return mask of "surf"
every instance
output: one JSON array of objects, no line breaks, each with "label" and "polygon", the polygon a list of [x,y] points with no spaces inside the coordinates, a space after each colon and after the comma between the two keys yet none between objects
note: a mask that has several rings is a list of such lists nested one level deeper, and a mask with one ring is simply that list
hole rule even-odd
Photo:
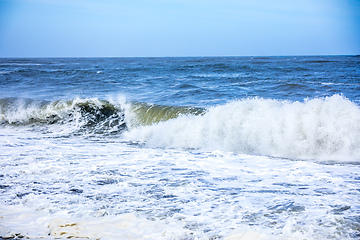
[{"label": "surf", "polygon": [[206,113],[197,116],[191,115],[184,115],[177,118],[147,126],[142,126],[131,129],[125,133],[126,138],[144,143],[152,147],[213,150],[218,150],[256,155],[262,155],[295,159],[305,159],[347,161],[360,161],[360,110],[359,106],[340,95],[335,95],[330,97],[309,99],[302,102],[281,101],[272,99],[253,98],[234,101],[227,104],[210,108]]},{"label": "surf", "polygon": [[294,159],[304,159],[345,161],[358,162],[360,158],[360,107],[339,94],[329,97],[308,99],[301,102],[297,101],[282,101],[274,99],[252,98],[241,99],[224,104],[207,108],[203,108],[188,106],[172,106],[122,100],[103,100],[96,98],[78,98],[67,100],[45,101],[15,98],[0,99],[0,124],[4,126],[19,126],[35,128],[39,126],[65,126],[68,134],[91,134],[113,135],[128,141],[140,143],[150,147],[155,147],[185,149],[216,150],[245,154],[270,156]]},{"label": "surf", "polygon": [[74,131],[86,131],[92,133],[120,133],[130,128],[149,125],[170,120],[170,119],[177,118],[182,115],[199,115],[204,114],[205,108],[200,108],[184,106],[172,106],[146,103],[142,102],[131,102],[115,100],[104,100],[96,98],[78,98],[67,100],[48,101],[19,98],[5,98],[0,100],[0,125],[22,126],[33,127],[51,125],[71,125]]},{"label": "surf", "polygon": [[78,98],[70,100],[45,101],[19,98],[6,98],[0,100],[0,121],[1,125],[19,126],[36,128],[40,126],[61,125],[69,125],[73,131],[82,132],[86,131],[103,133],[106,132],[122,132],[126,127],[124,120],[124,113],[120,106],[113,105],[108,101],[95,98],[82,99]]}]

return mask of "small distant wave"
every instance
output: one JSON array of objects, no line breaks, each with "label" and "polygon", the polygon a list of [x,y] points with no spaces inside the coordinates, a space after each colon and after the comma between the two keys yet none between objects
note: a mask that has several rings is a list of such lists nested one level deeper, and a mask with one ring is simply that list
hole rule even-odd
[{"label": "small distant wave", "polygon": [[38,63],[29,63],[23,62],[25,63],[19,62],[10,62],[8,63],[0,63],[0,66],[40,66],[44,64]]},{"label": "small distant wave", "polygon": [[307,63],[328,63],[333,62],[335,61],[325,60],[308,60],[304,62]]},{"label": "small distant wave", "polygon": [[264,60],[268,60],[271,58],[269,57],[252,57],[249,59],[257,59]]},{"label": "small distant wave", "polygon": [[329,97],[312,99],[301,102],[284,102],[276,100],[255,98],[251,99],[245,99],[229,103],[225,105],[212,108],[200,116],[185,116],[152,125],[135,128],[125,134],[127,138],[143,142],[151,146],[171,148],[181,148],[231,151],[231,152],[299,159],[354,161],[360,161],[360,109],[358,105],[339,95]]},{"label": "small distant wave", "polygon": [[292,92],[301,91],[305,89],[310,89],[308,88],[310,87],[305,84],[299,83],[295,83],[283,82],[278,85],[274,86],[274,88],[276,88],[282,91],[288,92]]}]

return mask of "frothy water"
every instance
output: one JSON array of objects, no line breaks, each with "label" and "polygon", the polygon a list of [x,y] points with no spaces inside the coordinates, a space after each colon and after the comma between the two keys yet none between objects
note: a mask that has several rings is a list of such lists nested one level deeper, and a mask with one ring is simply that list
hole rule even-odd
[{"label": "frothy water", "polygon": [[1,123],[7,125],[14,125],[31,126],[61,124],[79,134],[119,134],[123,133],[128,141],[134,141],[154,147],[189,149],[221,150],[230,152],[281,157],[295,159],[333,160],[342,161],[353,161],[358,162],[360,158],[360,110],[358,106],[342,96],[335,95],[331,97],[312,99],[301,102],[290,102],[256,98],[234,101],[227,104],[207,109],[188,107],[164,106],[137,102],[132,103],[94,99],[77,99],[66,101],[45,102],[26,99],[4,99],[0,100]]},{"label": "frothy water", "polygon": [[334,96],[329,98],[308,100],[304,102],[282,102],[274,100],[260,99],[248,99],[232,102],[225,105],[212,108],[202,116],[186,116],[162,123],[135,129],[126,134],[131,139],[138,139],[152,146],[187,148],[202,148],[210,150],[219,150],[260,155],[266,155],[298,159],[350,160],[358,162],[360,158],[360,108],[355,104],[340,96]]},{"label": "frothy water", "polygon": [[360,237],[360,170],[360,123],[358,57],[300,57],[296,58],[224,58],[102,59],[1,59],[0,122],[0,238],[57,239],[79,238],[98,239],[279,239],[356,239]]},{"label": "frothy water", "polygon": [[[346,238],[346,236],[356,236],[357,229],[358,193],[359,175],[356,171],[358,165],[323,165],[308,161],[291,161],[284,159],[226,153],[218,151],[209,152],[168,150],[141,148],[110,139],[105,142],[98,139],[94,139],[80,142],[78,138],[58,139],[41,139],[35,132],[32,137],[28,132],[27,137],[33,140],[8,139],[7,146],[10,151],[2,154],[2,170],[5,174],[1,177],[3,194],[2,199],[7,205],[1,209],[3,238],[20,234],[31,238],[48,237],[73,237],[108,238],[116,239],[118,235],[126,239],[142,238],[147,239],[165,239],[178,238],[182,239],[228,237],[238,232],[247,237],[247,233],[265,235],[267,239],[303,239]],[[11,150],[10,145],[16,146],[17,150]]]}]

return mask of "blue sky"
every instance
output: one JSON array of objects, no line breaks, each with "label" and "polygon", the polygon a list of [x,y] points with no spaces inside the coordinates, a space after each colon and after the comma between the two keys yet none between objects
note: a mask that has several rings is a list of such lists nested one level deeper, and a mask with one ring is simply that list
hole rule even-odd
[{"label": "blue sky", "polygon": [[360,0],[216,0],[131,0],[125,1],[117,0],[0,0],[0,57],[152,57],[175,56],[267,56],[290,55],[346,55],[360,54]]}]

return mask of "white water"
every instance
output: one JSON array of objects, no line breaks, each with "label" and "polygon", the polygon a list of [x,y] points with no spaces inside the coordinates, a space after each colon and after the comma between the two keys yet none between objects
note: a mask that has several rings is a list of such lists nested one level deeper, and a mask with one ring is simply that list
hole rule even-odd
[{"label": "white water", "polygon": [[323,165],[307,161],[296,161],[258,156],[233,154],[219,151],[202,152],[155,149],[129,145],[116,138],[105,139],[59,138],[48,138],[37,132],[8,128],[2,130],[1,144],[1,188],[0,235],[4,237],[20,235],[33,239],[43,238],[47,239],[72,237],[96,239],[198,239],[206,239],[218,237],[232,239],[322,239],[326,238],[347,239],[349,234],[356,232],[356,213],[359,209],[359,194],[357,190],[360,177],[357,165]]},{"label": "white water", "polygon": [[[19,126],[7,125],[0,128],[0,237],[27,237],[31,239],[64,239],[68,238],[111,239],[216,239],[238,240],[261,239],[289,240],[352,239],[358,238],[360,222],[358,218],[360,209],[358,150],[359,146],[359,107],[338,95],[330,98],[291,103],[271,100],[251,99],[234,102],[210,109],[204,116],[184,116],[149,126],[135,127],[131,125],[132,117],[129,104],[117,103],[125,107],[128,124],[132,129],[124,135],[67,135],[76,125]],[[301,161],[260,155],[268,155],[308,159]],[[334,160],[330,164],[320,160]],[[18,119],[26,119],[20,114]],[[140,140],[144,145],[135,142]]]},{"label": "white water", "polygon": [[[70,101],[58,100],[60,101],[50,102],[39,101],[28,99],[15,99],[7,99],[7,104],[3,99],[4,103],[0,107],[0,121],[5,121],[10,124],[27,124],[33,121],[43,121],[50,117],[55,116],[63,119],[63,121],[69,121],[71,120],[76,122],[81,121],[81,113],[79,110],[79,104],[87,104],[95,109],[101,108],[105,103],[96,98],[92,98],[84,99],[76,98]],[[67,119],[69,114],[73,115],[71,119]]]},{"label": "white water", "polygon": [[322,99],[314,99],[303,102],[281,102],[276,100],[260,99],[248,99],[232,102],[225,105],[212,108],[203,116],[186,116],[157,124],[134,129],[125,135],[129,139],[144,142],[149,146],[175,148],[198,148],[208,150],[220,150],[241,153],[276,156],[297,159],[304,159],[350,161],[360,162],[360,107],[341,96],[336,95]]}]

